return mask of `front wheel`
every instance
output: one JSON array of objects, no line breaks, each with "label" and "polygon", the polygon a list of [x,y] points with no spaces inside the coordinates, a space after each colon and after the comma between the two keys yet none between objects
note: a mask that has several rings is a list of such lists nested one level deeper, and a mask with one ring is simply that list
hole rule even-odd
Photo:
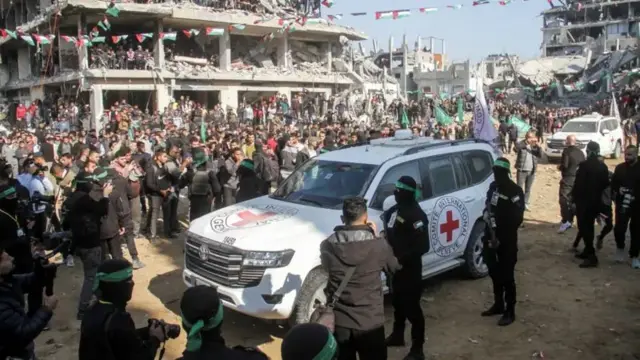
[{"label": "front wheel", "polygon": [[303,284],[296,301],[294,309],[289,319],[289,324],[292,326],[304,323],[308,323],[311,316],[315,308],[316,304],[326,304],[326,297],[324,292],[328,279],[328,275],[324,270],[317,268],[310,272]]},{"label": "front wheel", "polygon": [[622,152],[621,145],[620,141],[617,141],[616,144],[615,148],[611,156],[612,159],[617,159],[621,157]]},{"label": "front wheel", "polygon": [[466,247],[463,257],[465,261],[465,271],[469,277],[475,279],[484,277],[488,275],[488,268],[483,257],[483,251],[484,245],[482,239],[484,235],[486,224],[482,221],[477,221],[473,228]]}]

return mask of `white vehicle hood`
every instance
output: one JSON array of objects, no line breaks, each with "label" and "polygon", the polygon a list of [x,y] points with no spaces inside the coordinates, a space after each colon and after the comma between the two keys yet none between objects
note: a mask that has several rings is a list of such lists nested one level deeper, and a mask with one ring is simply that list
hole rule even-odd
[{"label": "white vehicle hood", "polygon": [[342,211],[303,205],[272,199],[267,196],[263,196],[210,213],[193,221],[189,228],[189,232],[213,241],[222,242],[244,250],[263,251],[276,251],[288,249],[299,249],[306,244],[316,247],[333,232],[334,227],[341,224],[340,216]]},{"label": "white vehicle hood", "polygon": [[571,135],[575,135],[576,136],[576,140],[580,142],[597,141],[598,139],[598,134],[594,133],[581,133],[561,132],[557,132],[551,136],[551,139],[556,140],[566,140],[567,136]]}]

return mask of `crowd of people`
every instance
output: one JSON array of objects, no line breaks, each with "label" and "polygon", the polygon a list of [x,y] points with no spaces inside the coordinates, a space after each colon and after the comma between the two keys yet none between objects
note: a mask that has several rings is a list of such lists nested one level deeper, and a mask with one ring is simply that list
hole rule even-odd
[{"label": "crowd of people", "polygon": [[143,48],[143,45],[129,44],[128,46],[124,44],[117,44],[112,46],[109,44],[102,43],[89,47],[89,67],[99,69],[103,68],[108,69],[131,70],[148,70],[154,68],[153,59],[153,53],[147,48]]},{"label": "crowd of people", "polygon": [[[266,194],[311,157],[349,145],[356,146],[381,137],[389,137],[402,126],[410,128],[415,135],[446,139],[468,138],[473,132],[473,123],[439,123],[432,116],[437,105],[453,117],[457,111],[456,101],[420,99],[408,103],[396,99],[387,105],[382,96],[370,99],[361,108],[381,112],[380,121],[358,123],[347,100],[301,93],[289,100],[284,94],[244,103],[237,111],[216,105],[210,110],[185,96],[175,100],[165,110],[151,112],[121,99],[106,110],[99,133],[78,120],[89,113],[89,109],[72,101],[55,102],[47,110],[41,102],[16,107],[13,131],[0,140],[0,228],[3,238],[0,248],[0,313],[1,321],[0,358],[33,359],[33,341],[47,325],[58,302],[54,294],[41,295],[48,270],[39,266],[47,232],[66,232],[70,239],[60,251],[67,266],[75,266],[75,260],[81,260],[84,279],[77,307],[77,318],[82,324],[79,359],[153,359],[161,343],[180,331],[159,320],[150,321],[149,327],[137,330],[125,307],[133,292],[132,272],[143,267],[135,243],[141,241],[157,242],[158,237],[175,238],[181,231],[178,219],[178,204],[184,188],[190,203],[190,220],[212,211]],[[388,243],[380,240],[379,233],[367,219],[366,202],[360,198],[347,198],[342,206],[344,223],[322,246],[326,248],[322,262],[328,272],[346,273],[340,265],[351,243],[334,240],[364,236],[384,257],[367,260],[372,275],[384,269],[394,274],[394,332],[385,339],[384,318],[376,300],[369,309],[375,316],[356,317],[336,315],[335,332],[315,323],[294,327],[282,343],[282,359],[356,359],[386,359],[386,346],[404,345],[404,323],[407,318],[412,323],[412,347],[406,359],[424,359],[424,322],[419,303],[420,256],[429,249],[427,218],[415,201],[416,181],[402,176],[396,185],[397,206],[384,214],[401,213],[411,227],[385,220]],[[499,325],[508,325],[515,320],[515,282],[513,274],[518,227],[527,208],[541,150],[542,135],[555,130],[557,123],[590,111],[608,111],[609,104],[601,103],[587,109],[541,109],[528,104],[491,103],[506,153],[515,150],[516,184],[509,178],[511,163],[503,157],[494,164],[495,181],[487,198],[499,198],[498,191],[513,202],[489,201],[487,205],[495,218],[497,242],[487,234],[487,257],[497,302],[482,315],[502,315]],[[625,160],[610,176],[594,142],[587,147],[586,159],[570,136],[559,169],[563,175],[559,193],[562,210],[562,232],[570,227],[577,216],[579,232],[575,247],[582,238],[586,247],[577,255],[584,260],[583,267],[597,266],[594,245],[593,225],[598,218],[613,225],[619,260],[624,260],[625,232],[630,221],[632,266],[640,269],[640,240],[634,198],[638,178],[637,147],[627,146]],[[184,329],[189,333],[185,360],[211,356],[248,359],[267,358],[255,349],[225,347],[220,331],[223,318],[222,304],[214,288],[197,286],[186,291],[181,302]],[[340,311],[352,315],[349,303],[335,293],[340,283],[330,282],[326,290],[337,297]],[[634,118],[637,103],[621,94],[621,112]],[[523,135],[507,120],[515,115],[534,127]],[[381,288],[370,286],[363,296],[382,297]],[[376,279],[356,276],[356,282],[381,284]],[[409,246],[403,242],[407,237],[425,240]],[[611,203],[615,204],[615,223],[611,222]],[[26,308],[21,293],[28,293]],[[158,228],[158,219],[163,219],[161,232]],[[595,247],[601,247],[603,233]],[[132,261],[125,260],[124,248]],[[610,202],[603,201],[608,190]]]}]

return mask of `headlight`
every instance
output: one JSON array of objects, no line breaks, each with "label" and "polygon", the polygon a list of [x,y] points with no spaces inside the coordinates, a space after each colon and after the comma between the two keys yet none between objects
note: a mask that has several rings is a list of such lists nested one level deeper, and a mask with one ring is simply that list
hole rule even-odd
[{"label": "headlight", "polygon": [[550,142],[550,139],[547,138],[546,141],[547,146]]},{"label": "headlight", "polygon": [[244,257],[243,264],[244,266],[248,266],[270,268],[275,268],[287,266],[290,262],[295,252],[296,251],[290,250],[278,251],[250,251],[246,252]]}]

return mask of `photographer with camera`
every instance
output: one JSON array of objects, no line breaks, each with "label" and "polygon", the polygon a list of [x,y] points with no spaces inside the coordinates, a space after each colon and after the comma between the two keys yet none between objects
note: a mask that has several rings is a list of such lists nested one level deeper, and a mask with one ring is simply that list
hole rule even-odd
[{"label": "photographer with camera", "polygon": [[266,355],[258,350],[239,346],[232,348],[227,347],[221,333],[221,327],[223,320],[223,306],[216,289],[212,287],[200,285],[187,289],[184,293],[180,303],[180,307],[182,315],[182,325],[187,332],[187,344],[181,360],[198,360],[213,359],[236,360],[269,360]]},{"label": "photographer with camera", "polygon": [[24,293],[32,288],[34,283],[39,282],[34,273],[22,274],[14,274],[14,258],[0,245],[0,359],[8,358],[29,360],[35,358],[33,341],[46,327],[53,314],[53,310],[56,308],[58,300],[55,296],[45,296],[43,302],[33,314],[25,315],[24,304]]},{"label": "photographer with camera", "polygon": [[130,263],[123,259],[114,259],[106,261],[99,266],[94,288],[98,301],[88,309],[82,320],[78,360],[153,360],[160,345],[169,337],[177,337],[176,330],[162,321],[152,320],[147,328],[136,329],[130,314],[125,309],[132,296],[134,284],[132,277],[133,269]]},{"label": "photographer with camera", "polygon": [[65,202],[64,206],[67,210],[67,215],[64,219],[63,228],[72,232],[72,243],[69,250],[70,253],[76,253],[80,258],[83,264],[84,280],[79,301],[77,317],[79,321],[88,307],[92,297],[92,289],[98,267],[102,261],[102,251],[100,237],[102,218],[107,215],[109,206],[109,199],[113,186],[109,184],[101,184],[90,172],[82,172],[76,176],[76,189]]},{"label": "photographer with camera", "polygon": [[29,209],[35,223],[30,235],[39,240],[41,240],[47,224],[47,203],[53,203],[54,186],[51,182],[45,175],[46,169],[41,166],[34,163],[30,166],[30,170],[32,177],[28,185],[29,193],[31,200],[31,208]]}]

